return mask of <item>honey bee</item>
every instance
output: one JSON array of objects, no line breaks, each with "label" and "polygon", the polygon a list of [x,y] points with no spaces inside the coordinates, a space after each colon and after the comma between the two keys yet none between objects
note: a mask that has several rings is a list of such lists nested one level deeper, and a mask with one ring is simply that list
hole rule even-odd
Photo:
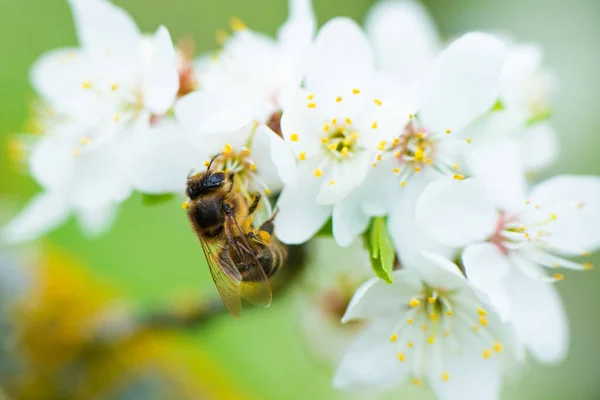
[{"label": "honey bee", "polygon": [[282,268],[287,258],[287,247],[273,236],[273,222],[276,212],[258,228],[252,228],[252,215],[258,207],[261,200],[260,192],[253,193],[249,202],[241,193],[234,190],[235,173],[221,170],[211,171],[212,160],[206,171],[188,177],[186,193],[190,200],[186,204],[188,219],[201,244],[214,282],[223,301],[233,316],[240,316],[242,298],[258,306],[268,307],[273,299],[269,279]]}]

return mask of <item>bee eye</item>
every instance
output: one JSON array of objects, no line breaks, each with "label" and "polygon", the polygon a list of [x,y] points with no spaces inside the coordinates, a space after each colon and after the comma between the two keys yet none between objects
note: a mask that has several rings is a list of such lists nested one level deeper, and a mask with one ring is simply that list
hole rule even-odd
[{"label": "bee eye", "polygon": [[222,173],[215,173],[210,176],[208,180],[207,185],[212,187],[219,186],[223,185],[225,182],[225,175]]}]

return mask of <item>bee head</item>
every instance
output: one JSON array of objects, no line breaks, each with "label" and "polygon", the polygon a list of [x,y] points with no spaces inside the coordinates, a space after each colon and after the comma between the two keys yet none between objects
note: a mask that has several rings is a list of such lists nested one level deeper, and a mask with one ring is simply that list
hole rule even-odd
[{"label": "bee head", "polygon": [[187,194],[190,199],[193,200],[202,195],[217,191],[222,188],[227,187],[233,183],[233,178],[234,174],[232,172],[218,171],[213,172],[211,171],[206,171],[205,173],[197,174],[188,179],[187,188]]}]

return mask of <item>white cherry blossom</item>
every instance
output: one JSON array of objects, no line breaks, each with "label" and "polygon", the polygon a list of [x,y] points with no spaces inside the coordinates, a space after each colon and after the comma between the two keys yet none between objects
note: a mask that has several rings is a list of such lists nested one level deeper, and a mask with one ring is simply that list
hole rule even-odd
[{"label": "white cherry blossom", "polygon": [[[279,212],[275,232],[286,243],[299,243],[308,240],[324,223],[331,215],[336,205],[359,186],[369,171],[376,165],[377,157],[391,142],[398,126],[404,125],[408,118],[408,112],[396,113],[397,109],[384,99],[393,84],[386,85],[390,80],[375,73],[371,48],[364,34],[354,22],[345,18],[336,18],[327,23],[318,34],[306,79],[307,88],[298,90],[285,104],[281,125],[283,136],[297,158],[297,173],[298,185],[285,187],[278,202]],[[351,216],[349,220],[333,221],[334,226],[339,223],[352,223]],[[345,56],[352,54],[352,63],[348,63]]]},{"label": "white cherry blossom", "polygon": [[132,187],[128,173],[129,151],[136,143],[136,132],[147,128],[154,118],[164,115],[173,104],[179,86],[175,53],[168,31],[161,26],[154,35],[147,37],[141,34],[131,17],[123,10],[104,0],[70,0],[80,44],[79,48],[54,50],[41,57],[32,69],[32,83],[48,110],[39,122],[43,135],[32,148],[29,161],[32,175],[44,189],[3,232],[4,239],[15,242],[33,239],[60,224],[71,214],[77,215],[84,230],[92,234],[100,233],[109,226],[117,204],[131,195]]},{"label": "white cherry blossom", "polygon": [[423,193],[418,202],[416,217],[421,227],[437,241],[451,246],[465,247],[462,258],[467,276],[474,285],[488,294],[503,316],[514,324],[520,340],[540,361],[557,362],[563,358],[568,344],[568,330],[563,307],[551,283],[563,279],[563,272],[548,273],[548,269],[586,270],[593,266],[588,262],[572,261],[572,257],[583,257],[600,247],[600,178],[591,176],[558,176],[536,185],[527,196],[513,186],[504,186],[478,179],[469,179],[461,182],[443,181],[432,183]]},{"label": "white cherry blossom", "polygon": [[342,321],[367,320],[367,326],[342,359],[334,380],[334,386],[353,391],[362,389],[383,390],[405,382],[430,387],[439,399],[498,399],[505,367],[516,357],[512,332],[507,325],[502,323],[495,312],[461,274],[456,265],[432,253],[424,253],[417,264],[393,273],[394,281],[391,285],[376,278],[365,283],[355,294]]}]

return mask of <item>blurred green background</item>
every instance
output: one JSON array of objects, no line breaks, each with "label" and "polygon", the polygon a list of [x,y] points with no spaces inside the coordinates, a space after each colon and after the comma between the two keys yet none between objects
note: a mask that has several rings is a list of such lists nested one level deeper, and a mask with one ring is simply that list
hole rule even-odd
[{"label": "blurred green background", "polygon": [[[546,63],[558,73],[560,85],[555,101],[554,121],[561,138],[562,152],[559,162],[550,173],[573,173],[600,174],[600,162],[596,152],[600,145],[600,114],[597,109],[600,90],[600,2],[596,0],[512,0],[496,1],[474,0],[426,0],[425,4],[431,12],[444,37],[450,38],[467,30],[478,29],[514,33],[519,40],[539,42],[546,50]],[[186,293],[214,290],[198,243],[176,201],[143,208],[140,196],[134,196],[123,207],[114,229],[106,236],[93,240],[84,239],[73,222],[52,233],[48,240],[86,264],[100,279],[117,288],[142,307],[159,306]],[[255,398],[270,399],[345,398],[331,389],[329,370],[309,358],[299,331],[297,313],[290,298],[278,299],[268,312],[249,312],[240,320],[224,317],[187,337],[212,356],[216,364],[236,381],[240,389]],[[33,94],[28,81],[29,66],[46,50],[76,44],[70,13],[65,0],[0,0],[0,155],[0,198],[8,200],[16,212],[38,190],[33,182],[17,172],[8,160],[6,141],[9,134],[22,130]],[[572,341],[568,360],[556,367],[541,366],[533,363],[520,374],[520,379],[508,383],[503,394],[504,399],[600,399],[600,311],[596,297],[600,280],[600,270],[587,273],[571,273],[559,285],[571,322]],[[233,15],[239,16],[251,28],[273,34],[286,17],[286,0],[114,0],[132,14],[143,30],[152,31],[160,24],[167,25],[174,39],[189,34],[196,42],[198,52],[215,48],[215,30],[228,28],[228,20]],[[374,0],[313,0],[320,25],[335,15],[347,15],[361,22]],[[597,255],[593,261],[600,266],[600,259]]]}]

